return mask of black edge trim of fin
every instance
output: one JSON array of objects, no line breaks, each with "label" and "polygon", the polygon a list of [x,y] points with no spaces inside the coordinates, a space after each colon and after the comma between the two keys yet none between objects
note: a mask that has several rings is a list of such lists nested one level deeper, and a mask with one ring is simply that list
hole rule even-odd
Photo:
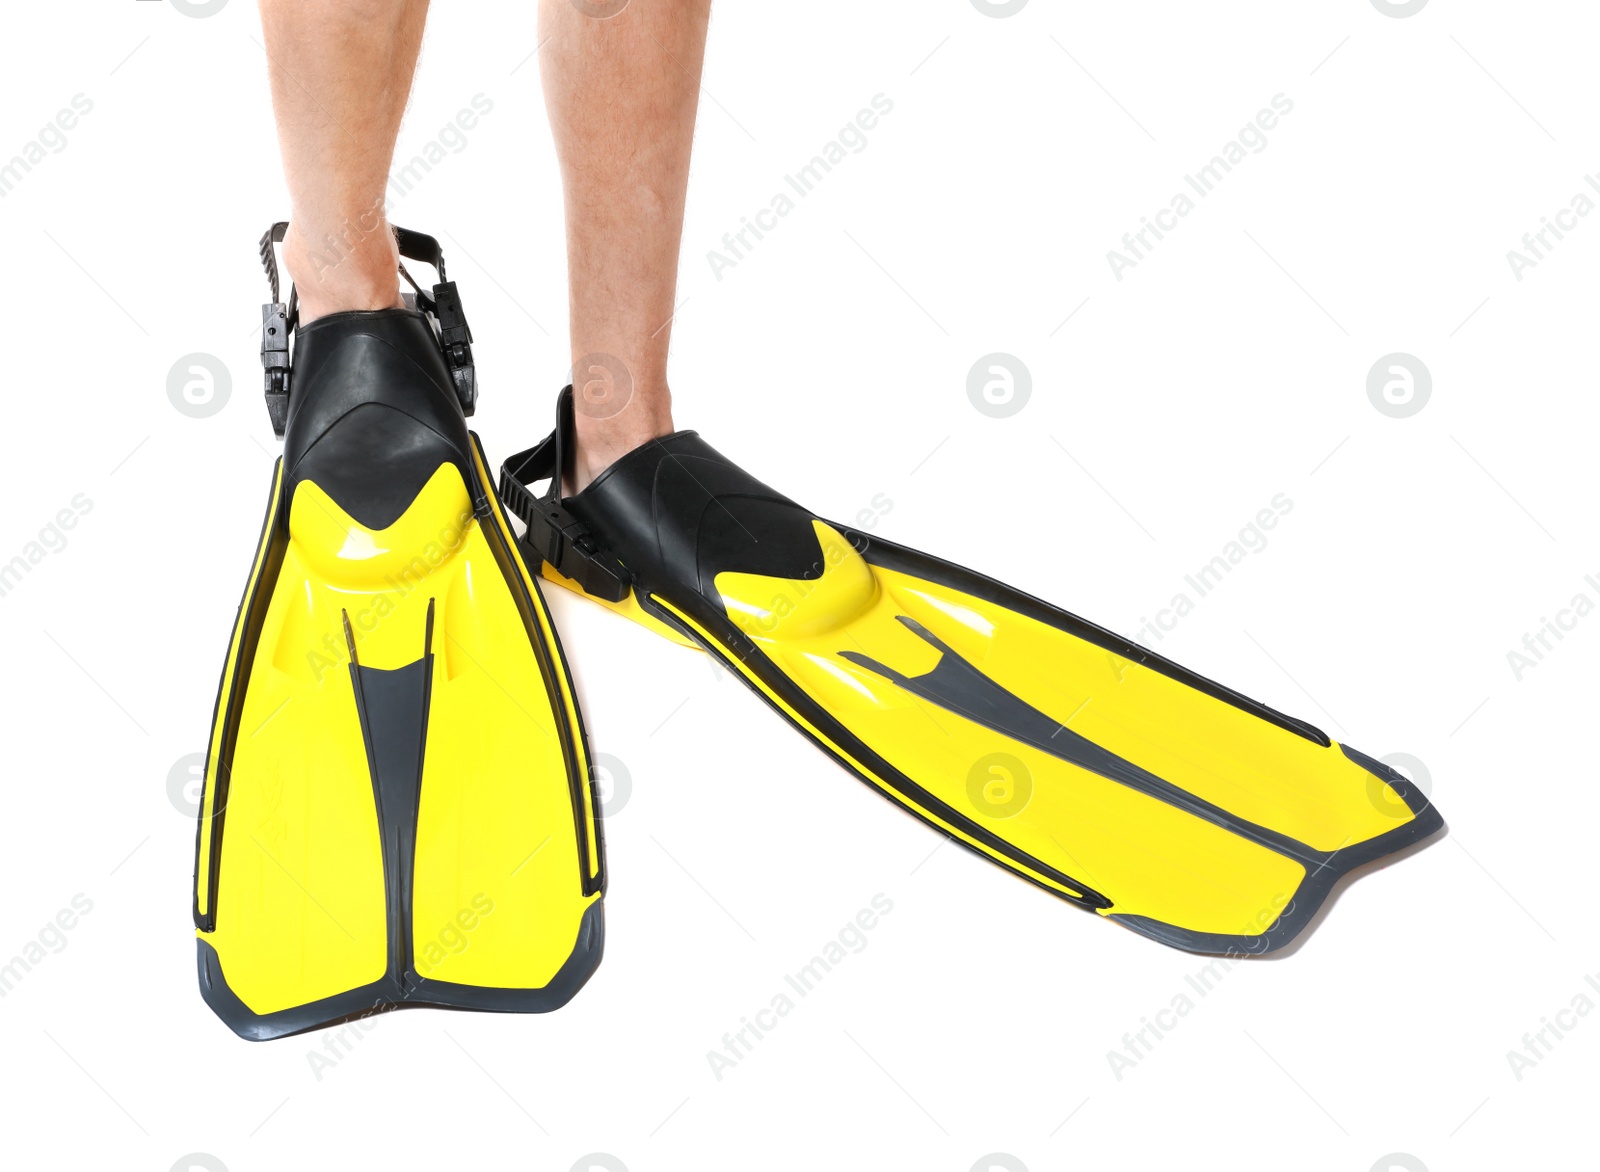
[{"label": "black edge trim of fin", "polygon": [[1187,952],[1237,957],[1266,955],[1290,945],[1315,920],[1336,884],[1348,873],[1427,840],[1446,828],[1441,814],[1422,791],[1389,766],[1343,744],[1338,745],[1346,756],[1392,787],[1412,811],[1413,818],[1382,834],[1333,853],[1325,866],[1309,871],[1287,907],[1264,932],[1256,935],[1197,932],[1146,917],[1111,913],[1106,917],[1158,942]]},{"label": "black edge trim of fin", "polygon": [[[209,774],[213,745],[208,743],[196,825],[194,885],[191,912],[197,930],[214,931],[219,894],[222,842],[232,762],[245,695],[245,685],[253,666],[262,627],[281,567],[287,542],[287,478],[281,456],[274,463],[273,482],[255,554],[262,564],[243,591],[229,645],[238,640],[232,678],[228,680],[226,656],[212,717],[212,736],[222,742],[216,746],[216,777]],[[213,791],[209,858],[202,860],[200,856],[207,792]],[[202,880],[207,884],[207,913],[199,911],[199,893]]]},{"label": "black edge trim of fin", "polygon": [[202,997],[220,1019],[242,1038],[253,1041],[269,1040],[352,1021],[397,1008],[421,1007],[521,1013],[548,1012],[561,1008],[583,987],[599,965],[604,951],[604,904],[598,900],[585,909],[571,954],[546,986],[533,989],[512,989],[460,985],[411,975],[403,984],[392,971],[376,982],[303,1005],[264,1014],[253,1013],[228,985],[217,952],[207,940],[197,937],[197,970]]},{"label": "black edge trim of fin", "polygon": [[1333,744],[1330,738],[1314,725],[1283,713],[1178,664],[1088,620],[979,573],[925,553],[913,550],[829,521],[824,521],[848,540],[866,561],[909,576],[927,579],[1010,610],[1063,631],[1111,653],[1159,673],[1327,748]]},{"label": "black edge trim of fin", "polygon": [[1412,782],[1392,767],[1361,752],[1341,743],[1339,747],[1348,758],[1384,782],[1400,796],[1414,815],[1420,817],[1431,808],[1431,800]]},{"label": "black edge trim of fin", "polygon": [[[517,546],[503,500],[494,492],[484,492],[478,470],[490,468],[477,433],[469,431],[473,452],[473,495],[483,493],[487,502],[480,527],[514,598],[535,651],[554,717],[559,727],[568,774],[568,785],[574,817],[582,892],[586,896],[604,892],[607,880],[602,815],[581,708],[553,618],[548,623],[550,637],[547,643],[538,616],[549,618],[537,574],[528,569]],[[573,721],[569,721],[564,695],[572,696]],[[595,849],[590,851],[588,831],[592,821]]]},{"label": "black edge trim of fin", "polygon": [[[767,672],[757,672],[764,685],[780,695],[784,703],[800,713],[901,795],[901,801],[878,785],[852,761],[791,717],[762,687],[750,689],[801,734],[877,794],[992,865],[997,865],[1060,899],[1096,911],[1112,908],[1112,901],[1089,885],[1033,856],[955,810],[888,763],[801,690],[752,643],[742,646],[708,640],[644,593],[635,592],[642,609],[689,637],[719,659],[768,665]],[[997,853],[1000,859],[953,835],[922,809],[927,809]],[[1073,895],[1042,882],[1026,871],[1036,871],[1080,894]]]},{"label": "black edge trim of fin", "polygon": [[918,677],[907,677],[856,651],[838,651],[841,658],[884,676],[905,691],[987,729],[1180,810],[1264,848],[1308,865],[1324,865],[1332,855],[1282,833],[1244,818],[1189,791],[1108,750],[1027,703],[972,664],[917,620],[898,614],[899,622],[942,654],[933,668]]}]

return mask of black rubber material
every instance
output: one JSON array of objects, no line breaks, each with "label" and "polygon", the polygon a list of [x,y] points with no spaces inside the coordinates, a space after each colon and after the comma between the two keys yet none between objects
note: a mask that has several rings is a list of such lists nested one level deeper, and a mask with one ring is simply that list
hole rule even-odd
[{"label": "black rubber material", "polygon": [[[1346,747],[1345,753],[1398,791],[1416,816],[1387,834],[1345,850],[1325,852],[1221,810],[1085,741],[1056,754],[1195,814],[1302,863],[1308,877],[1265,933],[1199,934],[1112,910],[1112,902],[1088,885],[1043,863],[943,802],[885,761],[805,693],[729,620],[714,579],[726,570],[806,581],[818,578],[824,568],[811,513],[735,466],[693,432],[679,432],[646,444],[615,463],[580,494],[559,500],[561,468],[555,466],[550,498],[578,524],[569,533],[594,547],[593,560],[621,563],[641,609],[752,673],[777,699],[756,688],[766,701],[850,771],[879,778],[910,804],[909,812],[936,826],[917,806],[1008,861],[1017,873],[1058,896],[1101,912],[1165,944],[1195,952],[1259,954],[1285,947],[1310,922],[1341,875],[1441,830],[1442,818],[1399,774]],[[1214,682],[1098,626],[969,570],[840,525],[832,525],[868,563],[948,586],[1067,632],[1325,748],[1333,744],[1322,731]],[[887,675],[909,691],[1054,753],[1058,748],[1029,735],[1041,717],[1056,731],[1057,726],[941,647],[946,653],[934,671],[912,680],[846,650],[844,656]],[[506,462],[501,479],[516,486],[526,467],[545,472],[553,453],[570,450],[571,388],[563,391],[556,436]],[[686,614],[700,631],[682,621],[657,598]],[[1067,894],[1035,878],[1030,870],[1070,889]]]},{"label": "black rubber material", "polygon": [[[790,680],[728,618],[715,585],[715,575],[727,569],[787,578],[816,579],[823,569],[810,513],[764,485],[715,452],[693,432],[681,432],[638,448],[611,466],[584,491],[566,500],[565,505],[632,574],[635,595],[644,609],[674,627],[683,628],[678,619],[654,601],[657,594],[683,610],[719,641],[718,652],[745,664],[794,711],[915,806],[954,826],[988,849],[1077,893],[1068,894],[1041,882],[1052,893],[1096,909],[1110,907],[1110,901],[1090,885],[1045,863],[962,814],[878,755]],[[811,738],[854,772],[859,770],[822,740]]]},{"label": "black rubber material", "polygon": [[[562,477],[569,468],[571,444],[576,435],[572,394],[564,392],[558,399],[557,428],[547,440],[536,447],[509,457],[502,466],[499,484],[501,501],[525,523],[525,531],[518,543],[531,565],[542,561],[578,584],[587,595],[614,603],[625,601],[631,591],[631,580],[626,570],[612,557],[606,556],[584,526],[566,510],[560,493]],[[529,486],[541,480],[549,480],[549,487],[542,497]]]},{"label": "black rubber material", "polygon": [[1293,941],[1317,915],[1338,881],[1352,871],[1435,835],[1444,828],[1442,816],[1420,789],[1392,768],[1344,744],[1339,745],[1346,756],[1389,785],[1403,800],[1415,818],[1394,829],[1365,842],[1328,854],[1324,863],[1310,868],[1292,900],[1265,932],[1255,936],[1195,932],[1143,917],[1110,913],[1109,917],[1146,936],[1184,951],[1232,956],[1262,955],[1278,950]]},{"label": "black rubber material", "polygon": [[[396,226],[391,229],[400,257],[431,265],[439,278],[430,295],[421,288],[401,262],[397,271],[414,290],[416,307],[426,312],[437,327],[439,347],[459,409],[466,418],[474,414],[478,395],[471,332],[455,282],[447,280],[442,249],[434,237]],[[299,324],[297,289],[291,286],[287,303],[280,302],[280,281],[275,246],[284,241],[289,225],[278,221],[259,240],[259,254],[271,288],[272,302],[264,305],[260,355],[264,374],[264,397],[275,436],[283,438],[292,400],[299,392],[289,353],[289,337]]]},{"label": "black rubber material", "polygon": [[230,990],[217,953],[205,939],[197,939],[197,963],[200,988],[205,1002],[240,1037],[254,1041],[271,1040],[400,1008],[423,1007],[518,1013],[539,1013],[557,1010],[571,1000],[597,969],[604,953],[604,903],[597,901],[584,912],[572,953],[547,986],[531,989],[508,989],[461,985],[411,976],[403,981],[390,972],[377,982],[318,1001],[266,1014],[255,1014]]},{"label": "black rubber material", "polygon": [[[210,856],[200,858],[197,832],[195,927],[213,932],[228,897],[220,872],[233,753],[248,677],[258,651],[259,631],[281,570],[294,491],[302,482],[313,482],[353,519],[374,530],[396,522],[443,463],[456,466],[526,629],[549,695],[574,694],[570,676],[554,635],[546,641],[518,558],[502,533],[510,531],[478,472],[476,440],[469,432],[438,339],[424,316],[409,309],[334,313],[298,329],[294,353],[295,389],[290,404],[278,491],[263,526],[264,564],[241,606],[248,612],[232,679],[223,681],[213,722],[221,739],[218,775],[204,781],[214,792]],[[241,1037],[270,1038],[404,1004],[531,1012],[557,1008],[579,989],[600,961],[603,924],[598,901],[585,912],[574,952],[548,987],[531,990],[480,989],[424,979],[415,973],[410,937],[412,876],[431,670],[432,606],[425,640],[414,663],[391,671],[359,666],[351,639],[351,675],[367,751],[382,842],[389,944],[388,972],[380,982],[314,1004],[256,1016],[228,989],[217,953],[205,939],[198,940],[201,988],[207,1002]],[[552,704],[564,745],[580,872],[578,880],[585,895],[603,894],[605,883],[603,835],[593,780],[577,764],[588,759],[581,715],[569,722],[565,704]],[[208,913],[199,913],[199,884],[208,884]],[[589,810],[594,810],[595,852],[588,847]]]},{"label": "black rubber material", "polygon": [[[245,697],[244,682],[254,661],[262,628],[287,545],[287,528],[281,517],[285,501],[281,487],[282,458],[274,469],[279,488],[270,498],[258,542],[263,563],[259,573],[248,583],[238,609],[243,615],[240,643],[230,679],[225,661],[212,718],[212,736],[222,744],[207,743],[207,767],[195,840],[196,869],[191,911],[195,928],[206,933],[215,930],[221,859],[220,837],[224,828],[231,781],[231,763]],[[205,824],[205,791],[212,791],[211,850],[208,856],[201,855],[202,834]],[[207,893],[206,912],[200,910],[200,891],[203,884]],[[220,768],[213,775],[208,764],[215,758]]]},{"label": "black rubber material", "polygon": [[416,840],[433,662],[430,651],[403,668],[388,670],[361,666],[355,662],[355,649],[352,640],[350,672],[372,778],[384,872],[390,973],[408,973],[412,964],[411,929]]},{"label": "black rubber material", "polygon": [[468,433],[439,345],[425,317],[406,308],[331,314],[298,329],[294,359],[294,388],[283,445],[288,498],[301,481],[314,481],[350,516],[372,530],[386,528],[398,519],[442,463],[454,463],[468,486],[475,484]]},{"label": "black rubber material", "polygon": [[[584,522],[634,577],[680,606],[684,586],[715,605],[715,613],[726,621],[715,586],[715,574],[727,569],[778,577],[816,579],[823,571],[812,525],[815,515],[738,468],[692,431],[654,440],[617,461],[581,493],[566,500],[567,510]],[[1321,730],[1208,679],[1092,623],[979,574],[828,521],[865,559],[876,565],[941,582],[1056,627],[1323,746],[1332,742]]]},{"label": "black rubber material", "polygon": [[1020,742],[1178,808],[1252,842],[1305,863],[1322,866],[1330,856],[1292,837],[1252,822],[1180,788],[1078,734],[993,681],[919,623],[904,615],[898,620],[942,653],[934,669],[914,678],[906,676],[853,650],[840,651],[841,657],[885,676],[904,690]]}]

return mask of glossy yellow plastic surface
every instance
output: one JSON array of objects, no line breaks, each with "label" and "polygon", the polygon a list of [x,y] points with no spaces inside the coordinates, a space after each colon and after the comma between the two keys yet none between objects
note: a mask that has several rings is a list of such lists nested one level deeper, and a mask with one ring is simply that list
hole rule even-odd
[{"label": "glossy yellow plastic surface", "polygon": [[685,636],[674,628],[643,609],[632,591],[620,602],[613,602],[586,594],[577,582],[564,576],[548,563],[541,563],[541,572],[543,578],[585,598],[590,601],[641,625],[661,636],[682,646],[697,650],[702,649],[701,644]]},{"label": "glossy yellow plastic surface", "polygon": [[[715,582],[729,617],[791,682],[889,765],[983,829],[1114,902],[1103,914],[1144,917],[1191,932],[1250,937],[1268,930],[1307,878],[1303,863],[1167,801],[1115,781],[916,695],[884,675],[840,654],[855,652],[908,678],[930,672],[944,654],[900,620],[911,617],[1000,688],[1065,728],[1208,803],[1320,851],[1337,851],[1384,835],[1412,817],[1402,798],[1334,745],[1323,745],[1065,631],[983,599],[869,563],[835,529],[816,521],[824,570],[806,581],[724,571]],[[1072,897],[1084,893],[997,851],[903,793],[795,709],[748,664],[722,652],[722,657],[790,719],[890,796],[1007,868]],[[650,599],[696,632],[708,650],[721,654],[719,640],[665,598]]]},{"label": "glossy yellow plastic surface", "polygon": [[[216,787],[208,784],[201,824],[198,910],[215,914],[215,931],[199,933],[215,948],[232,991],[256,1014],[275,1012],[370,984],[384,975],[390,952],[382,849],[372,775],[352,678],[350,640],[361,669],[399,670],[431,656],[409,931],[417,974],[460,985],[524,989],[546,986],[572,952],[584,911],[601,896],[584,892],[600,866],[596,825],[574,698],[559,660],[550,688],[512,590],[529,591],[542,637],[555,654],[549,617],[498,510],[480,522],[457,467],[443,463],[402,516],[386,530],[370,530],[353,520],[315,483],[300,483],[294,494],[275,582],[260,582],[279,519],[270,515],[247,593],[271,587],[253,662],[235,674],[249,607],[241,608],[224,685],[244,690],[222,825],[215,908],[204,871],[211,853]],[[493,525],[521,583],[508,582],[484,526]],[[581,809],[575,812],[568,765],[583,779]],[[209,776],[215,777],[222,737],[213,733]]]}]

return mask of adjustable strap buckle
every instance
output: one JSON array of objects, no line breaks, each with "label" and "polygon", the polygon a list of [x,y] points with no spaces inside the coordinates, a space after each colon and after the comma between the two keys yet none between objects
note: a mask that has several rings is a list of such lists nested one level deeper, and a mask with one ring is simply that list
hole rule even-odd
[{"label": "adjustable strap buckle", "polygon": [[[439,331],[441,345],[463,413],[468,417],[474,414],[477,396],[474,361],[471,349],[472,334],[461,304],[455,282],[442,280],[434,286],[432,300]],[[443,274],[442,266],[438,271]]]},{"label": "adjustable strap buckle", "polygon": [[265,397],[275,437],[282,439],[286,427],[290,390],[291,373],[289,347],[289,310],[282,302],[273,302],[262,306],[262,335],[260,355],[264,373],[264,387]]},{"label": "adjustable strap buckle", "polygon": [[472,335],[455,283],[447,278],[442,249],[435,237],[396,226],[394,232],[401,257],[430,265],[436,272],[439,281],[433,286],[431,296],[424,292],[402,265],[399,271],[416,292],[418,305],[433,318],[442,349],[463,414],[469,417],[474,416],[477,397],[474,360],[471,349]]},{"label": "adjustable strap buckle", "polygon": [[[577,582],[587,595],[618,604],[628,597],[632,580],[627,570],[601,546],[589,529],[562,505],[561,481],[565,463],[566,436],[572,435],[573,411],[570,386],[561,394],[556,431],[538,446],[511,456],[502,465],[498,489],[503,503],[526,524],[526,534],[518,541],[526,556],[546,562],[560,574]],[[528,485],[547,478],[551,483],[543,497],[536,496]]]},{"label": "adjustable strap buckle", "polygon": [[264,393],[275,438],[281,439],[285,431],[291,387],[289,335],[297,320],[297,294],[292,288],[287,305],[280,300],[280,283],[274,247],[283,240],[288,223],[279,222],[270,226],[259,242],[259,253],[271,287],[272,301],[262,306],[262,332],[260,356],[264,372]]}]

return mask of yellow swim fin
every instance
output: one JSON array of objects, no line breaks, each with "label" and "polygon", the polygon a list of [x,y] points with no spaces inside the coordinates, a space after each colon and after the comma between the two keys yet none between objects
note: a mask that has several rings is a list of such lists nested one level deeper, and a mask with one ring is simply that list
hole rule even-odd
[{"label": "yellow swim fin", "polygon": [[[284,438],[259,545],[229,648],[211,734],[199,821],[194,904],[201,992],[217,1015],[244,1038],[271,1038],[398,1006],[423,1005],[505,1011],[543,1011],[563,1005],[596,969],[603,947],[601,830],[576,695],[539,587],[520,556],[479,447],[464,422],[475,396],[469,332],[433,238],[399,231],[402,255],[435,264],[441,282],[412,308],[334,314],[297,327],[291,377],[288,359],[295,300],[266,306],[263,347],[275,427]],[[284,227],[278,224],[262,242],[277,297],[272,245]]]},{"label": "yellow swim fin", "polygon": [[[1439,831],[1441,816],[1419,789],[1394,769],[1330,739],[1316,728],[1225,688],[1087,621],[971,571],[819,518],[742,471],[692,432],[674,433],[629,453],[573,498],[558,494],[572,439],[572,391],[563,391],[556,434],[503,467],[500,493],[528,525],[524,551],[556,569],[559,581],[715,654],[788,721],[848,769],[939,831],[1044,889],[1171,946],[1205,953],[1262,954],[1285,946],[1306,927],[1340,876]],[[551,489],[537,497],[528,484],[549,478]]]}]

